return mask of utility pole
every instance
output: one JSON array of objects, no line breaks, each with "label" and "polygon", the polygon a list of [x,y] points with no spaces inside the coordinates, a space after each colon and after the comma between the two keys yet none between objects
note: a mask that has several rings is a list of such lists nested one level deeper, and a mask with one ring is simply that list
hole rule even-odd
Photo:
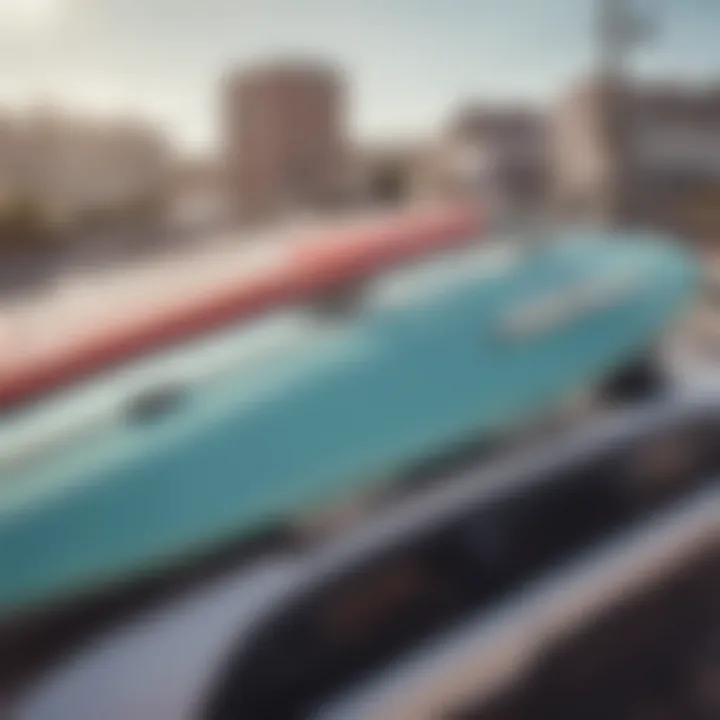
[{"label": "utility pole", "polygon": [[604,75],[622,80],[626,77],[628,70],[627,64],[634,49],[651,34],[649,19],[645,12],[640,12],[637,7],[637,0],[597,0],[597,38],[600,70]]},{"label": "utility pole", "polygon": [[634,167],[633,147],[634,101],[634,89],[628,66],[632,52],[650,33],[648,19],[640,14],[632,5],[633,0],[597,0],[597,24],[598,68],[601,86],[601,125],[608,164],[605,195],[602,199],[603,213],[612,223],[623,224],[631,222],[637,199],[637,187],[632,178]]}]

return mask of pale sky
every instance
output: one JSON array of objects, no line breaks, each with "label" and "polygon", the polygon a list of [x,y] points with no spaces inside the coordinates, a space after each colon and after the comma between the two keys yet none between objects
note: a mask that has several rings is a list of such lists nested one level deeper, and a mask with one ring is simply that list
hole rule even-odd
[{"label": "pale sky", "polygon": [[[0,0],[0,105],[19,105],[45,100],[82,111],[139,115],[161,123],[175,142],[190,148],[212,147],[217,135],[218,83],[224,69],[278,53],[307,53],[336,61],[348,74],[353,128],[361,137],[391,137],[429,133],[464,99],[553,100],[567,81],[588,69],[592,53],[592,0]],[[638,5],[654,8],[663,32],[639,57],[640,69],[655,74],[705,79],[720,78],[720,0],[633,0]]]}]

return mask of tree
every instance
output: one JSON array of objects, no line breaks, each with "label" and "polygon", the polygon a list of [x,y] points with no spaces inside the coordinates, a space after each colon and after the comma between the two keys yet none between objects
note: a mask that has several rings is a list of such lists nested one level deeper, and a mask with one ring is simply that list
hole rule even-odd
[{"label": "tree", "polygon": [[7,203],[0,208],[0,250],[21,253],[51,247],[59,236],[59,229],[51,220],[49,216],[39,204],[27,198],[18,198]]},{"label": "tree", "polygon": [[405,170],[401,162],[386,161],[381,164],[373,174],[370,180],[370,194],[373,199],[383,203],[398,203],[404,199],[407,189],[407,180]]}]

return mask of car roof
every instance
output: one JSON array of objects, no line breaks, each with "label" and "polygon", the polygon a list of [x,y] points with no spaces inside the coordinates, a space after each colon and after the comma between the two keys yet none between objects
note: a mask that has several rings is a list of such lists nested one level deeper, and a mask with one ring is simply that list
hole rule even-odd
[{"label": "car roof", "polygon": [[367,681],[327,702],[318,716],[319,720],[369,720],[376,718],[418,720],[440,718],[450,704],[489,701],[529,670],[545,649],[560,639],[579,629],[613,605],[664,580],[687,562],[717,545],[720,535],[717,519],[720,513],[720,488],[716,485],[699,492],[637,528],[613,537],[560,569],[523,588],[504,604],[488,612],[482,612],[441,637],[404,656]]},{"label": "car roof", "polygon": [[[686,419],[720,418],[720,397],[704,396],[662,399],[640,407],[609,412],[594,421],[523,451],[469,470],[380,511],[366,523],[309,552],[261,561],[251,568],[238,569],[212,585],[178,599],[98,640],[75,660],[60,669],[37,688],[18,717],[22,720],[85,720],[102,716],[104,720],[126,719],[128,696],[153,702],[152,720],[181,720],[195,717],[196,703],[209,691],[224,663],[255,639],[259,628],[269,627],[341,572],[351,572],[394,546],[408,544],[472,509],[482,507],[492,499],[529,490],[538,482],[546,482],[554,468],[562,468],[630,440],[643,437]],[[134,660],[144,659],[152,670],[147,673],[134,672]],[[172,685],[172,692],[163,695],[152,688]],[[85,687],[104,687],[105,692],[85,694]],[[189,679],[185,682],[174,682],[176,672]],[[144,720],[138,709],[133,717]]]}]

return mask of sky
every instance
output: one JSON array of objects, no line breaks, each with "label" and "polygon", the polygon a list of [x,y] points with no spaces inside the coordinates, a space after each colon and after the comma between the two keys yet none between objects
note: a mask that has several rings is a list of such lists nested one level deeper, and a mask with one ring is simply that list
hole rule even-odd
[{"label": "sky", "polygon": [[[347,75],[352,133],[362,139],[419,136],[433,132],[457,106],[471,100],[552,102],[568,82],[588,71],[593,55],[593,0],[0,0],[0,107],[52,102],[78,112],[135,115],[160,123],[173,141],[190,150],[212,149],[219,135],[220,80],[225,72],[277,54],[310,55],[335,61]],[[637,63],[639,72],[670,77],[720,79],[720,0],[632,0],[637,6],[651,8],[660,28],[656,39],[640,51]]]}]

